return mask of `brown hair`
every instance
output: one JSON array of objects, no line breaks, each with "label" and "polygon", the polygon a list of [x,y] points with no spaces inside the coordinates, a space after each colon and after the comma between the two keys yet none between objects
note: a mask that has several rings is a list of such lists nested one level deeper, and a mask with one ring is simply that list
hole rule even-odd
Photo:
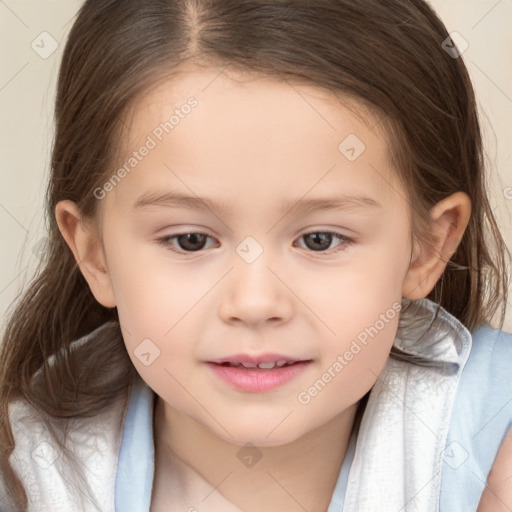
[{"label": "brown hair", "polygon": [[[429,207],[458,190],[469,194],[473,210],[468,228],[444,274],[428,297],[459,319],[470,330],[488,322],[500,308],[502,323],[506,306],[508,254],[487,197],[481,135],[474,93],[463,59],[450,56],[441,46],[449,34],[441,21],[424,0],[196,0],[87,0],[80,10],[67,41],[59,73],[55,115],[56,127],[47,197],[48,247],[37,275],[10,314],[0,351],[0,469],[18,509],[26,508],[26,493],[7,460],[15,447],[8,419],[8,403],[17,398],[26,400],[50,424],[53,418],[77,418],[96,415],[129,390],[138,375],[126,352],[115,308],[109,310],[96,302],[58,228],[54,215],[56,203],[67,198],[77,203],[85,217],[95,218],[98,202],[92,191],[103,184],[118,159],[124,114],[146,90],[177,72],[186,61],[231,67],[318,86],[365,105],[378,115],[390,141],[390,154],[399,177],[405,185],[419,223],[428,219]],[[69,350],[70,343],[109,321],[109,326],[99,343],[80,351],[79,357]],[[55,359],[51,366],[46,360],[52,355]]]}]

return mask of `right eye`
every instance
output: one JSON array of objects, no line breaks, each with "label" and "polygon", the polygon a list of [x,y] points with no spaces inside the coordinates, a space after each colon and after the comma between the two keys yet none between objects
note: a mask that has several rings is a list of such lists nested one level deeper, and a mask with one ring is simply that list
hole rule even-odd
[{"label": "right eye", "polygon": [[[205,233],[197,232],[193,232],[191,233],[185,233],[166,236],[158,239],[157,242],[166,248],[174,252],[182,254],[185,253],[197,252],[204,249],[208,238],[214,239]],[[175,248],[177,244],[179,247]]]}]

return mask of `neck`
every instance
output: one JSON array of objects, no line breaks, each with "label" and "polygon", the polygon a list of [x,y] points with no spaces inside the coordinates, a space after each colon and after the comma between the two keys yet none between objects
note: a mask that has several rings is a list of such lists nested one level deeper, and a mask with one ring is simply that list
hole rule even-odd
[{"label": "neck", "polygon": [[[325,512],[328,508],[343,461],[345,457],[358,406],[358,402],[325,424],[294,441],[285,445],[269,447],[242,447],[219,438],[198,423],[165,404],[160,398],[156,397],[154,425],[155,429],[155,478],[160,488],[176,493],[175,497],[168,496],[167,503],[180,501],[202,505],[201,510],[228,510],[227,506],[247,512],[274,512],[285,510],[292,512]],[[214,507],[213,503],[219,503],[219,508]],[[209,501],[211,506],[205,507]]]}]

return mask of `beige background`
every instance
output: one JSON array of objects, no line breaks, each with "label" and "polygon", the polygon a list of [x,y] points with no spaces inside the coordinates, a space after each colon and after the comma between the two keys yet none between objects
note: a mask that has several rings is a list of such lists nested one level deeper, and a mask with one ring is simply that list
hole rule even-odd
[{"label": "beige background", "polygon": [[[81,1],[71,0],[0,0],[0,231],[2,238],[0,253],[0,319],[2,332],[7,308],[31,277],[39,261],[37,252],[44,234],[43,203],[53,131],[53,106],[56,76],[65,39]],[[489,181],[494,209],[507,241],[508,247],[512,248],[512,33],[509,26],[512,15],[512,0],[434,0],[432,4],[444,20],[450,32],[457,31],[470,45],[463,55],[477,90],[486,142],[489,167]],[[509,302],[505,330],[512,331],[512,298]],[[46,55],[52,50],[53,38],[58,48],[50,55]]]}]

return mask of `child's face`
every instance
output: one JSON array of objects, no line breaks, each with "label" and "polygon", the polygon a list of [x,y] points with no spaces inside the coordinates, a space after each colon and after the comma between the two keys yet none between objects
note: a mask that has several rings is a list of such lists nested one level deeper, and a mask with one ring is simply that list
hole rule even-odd
[{"label": "child's face", "polygon": [[[128,353],[143,379],[166,403],[166,408],[184,413],[221,438],[240,444],[250,441],[261,446],[288,443],[343,413],[371,388],[386,362],[396,331],[403,285],[411,257],[410,221],[404,192],[389,166],[387,143],[337,101],[332,94],[319,89],[233,73],[202,70],[186,74],[153,90],[136,106],[126,141],[129,154],[112,171],[112,175],[137,151],[125,177],[100,202],[105,255]],[[213,362],[241,360],[241,356],[303,362],[285,368],[260,370],[226,367]],[[171,193],[192,198],[189,203],[178,201],[135,207],[142,195]],[[290,208],[296,202],[340,200],[345,197],[362,199],[327,208]],[[208,236],[175,237],[164,246],[158,239],[188,233],[204,233]],[[218,211],[197,205],[199,197],[218,205]],[[174,114],[168,134],[161,125]]]}]

